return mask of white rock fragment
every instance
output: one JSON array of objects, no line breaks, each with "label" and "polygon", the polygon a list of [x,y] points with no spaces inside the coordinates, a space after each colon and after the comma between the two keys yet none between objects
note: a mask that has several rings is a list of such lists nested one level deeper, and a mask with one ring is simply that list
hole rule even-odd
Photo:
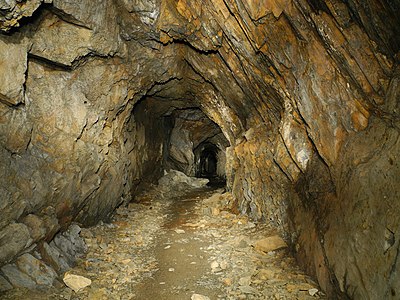
[{"label": "white rock fragment", "polygon": [[250,286],[240,286],[239,288],[242,293],[249,294],[258,294],[258,290]]},{"label": "white rock fragment", "polygon": [[318,293],[318,289],[314,288],[312,288],[308,290],[308,292],[310,296],[314,296]]},{"label": "white rock fragment", "polygon": [[243,277],[239,279],[239,285],[244,286],[250,286],[251,280],[251,276],[245,276],[247,277]]},{"label": "white rock fragment", "polygon": [[191,300],[209,300],[211,299],[207,296],[202,295],[198,294],[194,294],[191,296]]},{"label": "white rock fragment", "polygon": [[77,275],[66,273],[64,276],[63,280],[66,285],[70,288],[76,292],[78,292],[86,287],[91,285],[92,281],[89,279],[85,277],[78,275]]},{"label": "white rock fragment", "polygon": [[211,268],[213,269],[217,269],[219,267],[219,263],[217,261],[213,261],[211,264]]},{"label": "white rock fragment", "polygon": [[177,183],[185,183],[193,187],[198,188],[203,187],[210,181],[207,179],[201,178],[189,177],[182,172],[175,170],[171,170],[165,174],[158,182],[160,187],[167,189],[172,186],[176,186]]},{"label": "white rock fragment", "polygon": [[248,222],[247,227],[247,228],[251,228],[249,229],[254,228],[256,227],[255,223],[251,222]]},{"label": "white rock fragment", "polygon": [[220,262],[220,266],[222,270],[223,270],[227,269],[228,265],[229,264],[225,261],[221,261],[223,262]]},{"label": "white rock fragment", "polygon": [[168,271],[170,272],[174,272],[176,270],[173,268],[169,268]]},{"label": "white rock fragment", "polygon": [[185,232],[185,230],[181,229],[176,229],[175,232],[179,234],[184,234]]}]

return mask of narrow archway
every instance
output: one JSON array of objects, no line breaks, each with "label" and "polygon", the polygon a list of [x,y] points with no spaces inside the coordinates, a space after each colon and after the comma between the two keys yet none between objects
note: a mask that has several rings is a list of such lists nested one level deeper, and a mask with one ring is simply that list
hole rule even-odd
[{"label": "narrow archway", "polygon": [[202,143],[194,150],[196,165],[196,177],[209,179],[211,185],[217,184],[220,185],[225,185],[226,179],[226,173],[225,166],[226,162],[225,153],[226,145],[217,143],[212,139]]},{"label": "narrow archway", "polygon": [[217,157],[215,151],[213,151],[209,149],[206,149],[202,151],[200,158],[200,177],[203,177],[212,178],[217,176]]}]

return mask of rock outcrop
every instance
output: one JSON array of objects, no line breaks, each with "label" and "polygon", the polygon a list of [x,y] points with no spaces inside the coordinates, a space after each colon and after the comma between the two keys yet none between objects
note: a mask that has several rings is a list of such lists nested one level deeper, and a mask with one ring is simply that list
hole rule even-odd
[{"label": "rock outcrop", "polygon": [[[226,161],[226,169],[217,171],[224,177],[240,211],[257,220],[274,224],[286,238],[306,270],[318,279],[320,285],[331,297],[363,299],[395,299],[399,297],[400,202],[399,81],[399,1],[308,0],[210,1],[165,0],[155,1],[110,0],[104,1],[38,1],[3,1],[0,5],[0,212],[0,264],[13,271],[21,260],[32,259],[27,252],[35,251],[40,244],[51,245],[58,230],[64,232],[73,221],[89,226],[110,217],[117,205],[130,202],[141,184],[158,179],[169,163],[192,176],[196,169],[196,147],[206,140],[221,149],[219,161]],[[197,130],[183,119],[191,110],[202,111],[211,121],[197,121]],[[4,271],[0,275],[1,288],[11,285]],[[52,281],[51,272],[43,280]]]}]

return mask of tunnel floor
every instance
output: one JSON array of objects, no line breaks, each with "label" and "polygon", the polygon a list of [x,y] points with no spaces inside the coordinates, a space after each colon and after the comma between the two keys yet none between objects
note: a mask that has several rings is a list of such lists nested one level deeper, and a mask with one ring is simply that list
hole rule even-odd
[{"label": "tunnel floor", "polygon": [[253,223],[247,217],[231,213],[229,197],[222,190],[206,186],[199,188],[189,188],[186,184],[182,186],[172,186],[167,189],[156,187],[137,198],[137,202],[119,208],[110,224],[100,224],[94,227],[82,230],[81,234],[88,245],[88,252],[69,273],[83,276],[92,280],[91,285],[76,293],[62,284],[61,279],[58,287],[45,291],[36,292],[19,290],[8,295],[7,299],[132,299],[148,300],[157,299],[168,300],[193,299],[197,300],[218,299],[325,299],[324,295],[310,277],[304,274],[296,265],[287,248],[273,250],[265,253],[256,242],[276,234],[275,230],[266,225]]}]

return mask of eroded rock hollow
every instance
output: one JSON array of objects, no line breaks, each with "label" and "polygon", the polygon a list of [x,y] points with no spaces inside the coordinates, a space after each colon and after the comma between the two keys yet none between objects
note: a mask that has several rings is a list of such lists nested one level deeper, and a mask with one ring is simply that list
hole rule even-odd
[{"label": "eroded rock hollow", "polygon": [[400,168],[399,109],[400,85],[399,54],[400,42],[399,1],[307,0],[212,1],[164,0],[93,0],[75,1],[28,0],[0,2],[0,266],[12,265],[33,250],[42,249],[74,221],[87,226],[110,217],[116,207],[132,200],[139,189],[160,177],[165,169],[176,169],[189,175],[225,180],[239,211],[260,222],[269,222],[277,227],[295,252],[299,262],[317,281],[331,298],[378,299],[398,299],[400,288]]}]

